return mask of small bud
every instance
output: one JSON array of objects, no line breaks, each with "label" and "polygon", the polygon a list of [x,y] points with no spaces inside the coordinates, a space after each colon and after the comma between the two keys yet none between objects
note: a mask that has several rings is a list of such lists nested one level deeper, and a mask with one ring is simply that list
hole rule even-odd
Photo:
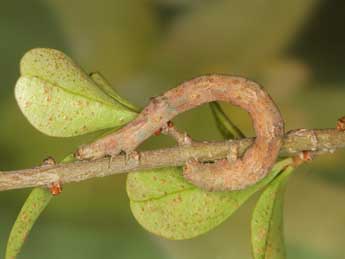
[{"label": "small bud", "polygon": [[162,132],[162,128],[160,128],[154,132],[155,137],[156,136],[159,136]]},{"label": "small bud", "polygon": [[62,191],[62,187],[60,183],[59,182],[55,182],[51,184],[49,188],[52,195],[55,196],[59,195]]},{"label": "small bud", "polygon": [[56,162],[54,158],[52,157],[48,157],[44,159],[42,163],[42,166],[52,166],[56,165]]},{"label": "small bud", "polygon": [[337,120],[336,129],[336,130],[341,131],[345,131],[345,116],[342,117]]},{"label": "small bud", "polygon": [[310,151],[301,151],[303,152],[299,155],[302,157],[303,161],[311,161],[313,159],[312,154]]}]

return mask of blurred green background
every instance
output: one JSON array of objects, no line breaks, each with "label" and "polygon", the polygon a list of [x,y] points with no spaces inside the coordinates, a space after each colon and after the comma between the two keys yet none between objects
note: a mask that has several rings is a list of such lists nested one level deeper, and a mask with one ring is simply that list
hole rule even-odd
[{"label": "blurred green background", "polygon": [[[141,107],[147,104],[149,97],[157,95],[185,80],[201,74],[220,73],[242,75],[260,82],[270,93],[280,108],[286,122],[287,130],[295,128],[321,128],[334,127],[337,119],[344,114],[345,86],[345,2],[340,0],[254,0],[250,1],[236,0],[144,0],[90,1],[44,0],[10,1],[2,0],[0,11],[0,170],[8,170],[36,166],[48,155],[61,159],[91,136],[64,139],[47,137],[31,127],[19,110],[14,100],[13,89],[19,74],[19,61],[26,51],[35,47],[56,48],[65,52],[88,71],[101,71],[122,95]],[[253,198],[227,221],[215,230],[192,240],[170,241],[149,234],[138,225],[131,214],[125,190],[125,176],[114,176],[65,186],[62,194],[54,199],[37,223],[27,241],[20,258],[84,258],[153,258],[167,259],[250,258],[249,220],[252,208],[257,197]],[[286,196],[285,227],[288,258],[345,258],[345,151],[340,151],[331,155],[325,155],[298,169],[290,181]],[[179,128],[187,130],[193,138],[200,140],[221,140],[220,135],[213,124],[211,114],[206,105],[177,117],[175,121]],[[6,241],[12,224],[30,190],[0,192],[0,258],[4,253]],[[226,111],[246,134],[253,135],[250,120],[245,112],[228,105],[223,105]],[[144,144],[142,149],[156,148],[173,144],[164,137],[156,137]]]}]

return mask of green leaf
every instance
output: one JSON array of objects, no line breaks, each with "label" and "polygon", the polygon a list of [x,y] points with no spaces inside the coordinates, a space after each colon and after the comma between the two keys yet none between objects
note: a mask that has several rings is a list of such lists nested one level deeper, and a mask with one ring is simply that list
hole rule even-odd
[{"label": "green leaf", "polygon": [[137,220],[144,228],[153,233],[169,239],[179,240],[192,238],[207,232],[217,226],[225,220],[251,196],[270,182],[278,173],[293,161],[290,159],[286,159],[277,163],[272,169],[268,176],[258,183],[250,187],[243,190],[230,192],[208,192],[201,190],[189,183],[183,178],[182,169],[176,167],[130,173],[127,179],[127,191],[130,201],[131,210]]},{"label": "green leaf", "polygon": [[[18,81],[16,87],[16,95],[19,106],[32,124],[40,130],[49,135],[58,136],[66,136],[82,134],[87,132],[105,128],[112,128],[111,131],[136,117],[138,109],[121,97],[117,93],[100,74],[94,73],[90,78],[67,57],[59,51],[48,49],[35,49],[28,52],[21,61],[21,71],[23,76]],[[8,241],[6,251],[6,259],[12,259],[16,258],[36,221],[53,197],[48,188],[34,188],[25,202],[12,228]],[[61,127],[63,116],[67,116],[71,119],[70,124]],[[72,153],[61,162],[65,163],[74,161],[74,157]],[[86,108],[79,107],[79,112],[75,105],[80,105],[85,103]],[[52,124],[48,125],[44,121],[49,116],[48,121]],[[96,113],[99,119],[91,120]],[[86,123],[82,127],[82,119]]]},{"label": "green leaf", "polygon": [[208,105],[210,105],[211,110],[216,122],[217,127],[224,139],[235,139],[244,138],[245,136],[241,131],[230,119],[225,113],[221,107],[218,102],[212,102]]},{"label": "green leaf", "polygon": [[[17,217],[17,218],[11,230],[8,240],[6,250],[5,259],[15,259],[18,255],[22,248],[33,226],[41,214],[47,206],[51,200],[53,196],[47,188],[34,188],[29,195]],[[76,158],[71,154],[65,158],[61,163],[66,163],[71,162]]]},{"label": "green leaf", "polygon": [[8,241],[6,251],[5,259],[12,259],[16,258],[20,251],[32,227],[42,212],[51,200],[52,196],[49,190],[45,188],[35,188],[30,194],[23,206],[12,228]]},{"label": "green leaf", "polygon": [[293,167],[289,166],[278,176],[270,184],[261,195],[257,203],[252,216],[251,225],[251,236],[253,255],[255,259],[285,259],[285,251],[283,233],[283,202],[285,187],[289,176],[293,170]]},{"label": "green leaf", "polygon": [[26,53],[21,61],[21,76],[16,84],[15,91],[16,99],[20,108],[26,117],[35,128],[44,133],[51,136],[63,137],[67,137],[79,135],[99,130],[104,129],[122,126],[136,117],[137,113],[123,105],[104,92],[91,78],[68,57],[60,51],[49,49],[33,49]]},{"label": "green leaf", "polygon": [[121,97],[117,92],[110,84],[101,73],[97,72],[94,72],[90,74],[91,79],[107,94],[115,100],[122,105],[135,112],[140,112],[140,109],[135,106],[132,104],[127,100]]}]

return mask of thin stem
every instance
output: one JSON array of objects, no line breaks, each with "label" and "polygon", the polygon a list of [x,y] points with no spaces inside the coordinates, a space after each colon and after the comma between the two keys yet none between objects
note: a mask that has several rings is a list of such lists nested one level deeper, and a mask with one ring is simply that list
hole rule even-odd
[{"label": "thin stem", "polygon": [[[203,161],[215,160],[225,158],[234,150],[238,150],[240,156],[254,141],[253,137],[244,139],[220,142],[195,142],[191,145],[186,145],[150,151],[140,152],[137,160],[129,164],[125,155],[120,155],[110,158],[104,158],[92,161],[78,161],[66,164],[48,165],[28,169],[0,172],[0,191],[33,187],[40,186],[48,186],[53,182],[60,182],[63,184],[73,182],[78,182],[98,177],[102,177],[117,174],[143,170],[174,166],[183,166],[189,158],[194,158]],[[332,153],[337,149],[345,148],[345,131],[341,131],[333,129],[312,130],[301,129],[288,132],[284,137],[283,143],[280,153],[280,157],[294,156],[302,151],[309,150],[315,154]]]}]

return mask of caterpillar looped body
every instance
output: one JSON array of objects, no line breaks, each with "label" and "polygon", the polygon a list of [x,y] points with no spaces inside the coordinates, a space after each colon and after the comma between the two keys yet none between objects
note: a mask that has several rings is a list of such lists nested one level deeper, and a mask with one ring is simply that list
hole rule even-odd
[{"label": "caterpillar looped body", "polygon": [[145,140],[177,115],[202,104],[214,101],[225,101],[245,109],[251,117],[256,134],[255,141],[242,157],[232,161],[225,159],[219,160],[212,163],[202,163],[192,159],[187,162],[184,171],[185,178],[201,188],[210,191],[221,191],[242,189],[257,182],[265,176],[276,160],[281,146],[284,132],[284,122],[280,113],[273,101],[260,85],[244,78],[222,75],[211,75],[207,76],[201,76],[185,82],[154,99],[150,103],[138,116],[138,117],[123,128],[116,132],[85,146],[80,147],[75,154],[78,159],[96,159],[108,155],[113,156],[119,154],[122,150],[128,153],[133,151]]}]

